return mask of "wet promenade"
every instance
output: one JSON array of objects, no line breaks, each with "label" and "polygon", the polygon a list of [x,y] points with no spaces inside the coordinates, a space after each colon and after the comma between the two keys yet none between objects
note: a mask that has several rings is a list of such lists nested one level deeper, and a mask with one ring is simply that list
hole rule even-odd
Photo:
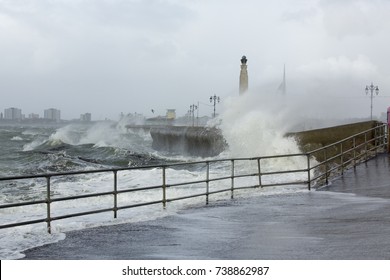
[{"label": "wet promenade", "polygon": [[25,251],[26,259],[196,259],[279,259],[284,260],[299,259],[320,259],[324,260],[337,259],[390,259],[390,164],[389,155],[385,154],[344,173],[344,176],[336,180],[329,186],[316,191],[312,191],[229,200],[191,209],[184,210],[177,214],[152,221],[96,228],[67,233],[66,239],[57,243]]}]

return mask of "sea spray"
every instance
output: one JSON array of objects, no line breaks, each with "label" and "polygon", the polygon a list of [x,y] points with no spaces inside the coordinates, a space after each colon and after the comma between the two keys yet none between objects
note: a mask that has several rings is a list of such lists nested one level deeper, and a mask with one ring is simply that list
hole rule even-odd
[{"label": "sea spray", "polygon": [[286,154],[299,153],[300,151],[295,139],[284,136],[289,129],[288,116],[284,109],[281,98],[276,98],[273,102],[268,98],[264,98],[260,96],[248,93],[246,95],[228,98],[225,102],[224,110],[220,116],[222,121],[220,127],[229,146],[229,153],[235,157],[245,157],[264,156]]},{"label": "sea spray", "polygon": [[[258,157],[297,154],[301,153],[300,149],[296,141],[293,137],[285,137],[286,133],[295,125],[296,118],[291,117],[291,110],[293,109],[286,106],[286,100],[283,95],[266,96],[258,95],[248,92],[248,94],[229,98],[225,100],[223,111],[220,116],[220,126],[229,149],[224,153],[224,156],[233,157]],[[275,172],[297,170],[307,168],[307,157],[303,155],[302,156],[286,157],[267,159],[263,159],[261,168],[263,172]],[[273,183],[280,182],[305,181],[307,174],[287,174],[268,177]],[[243,164],[236,167],[239,169],[257,171],[257,164],[255,160],[251,164]],[[314,165],[314,159],[310,159]]]},{"label": "sea spray", "polygon": [[147,147],[151,146],[151,137],[142,132],[138,133],[134,133],[126,130],[122,123],[108,122],[95,122],[97,123],[85,124],[71,124],[58,129],[49,137],[48,141],[55,144],[60,142],[75,146],[80,145],[91,144],[95,147],[104,147],[123,148],[131,150],[143,149],[146,143]]}]

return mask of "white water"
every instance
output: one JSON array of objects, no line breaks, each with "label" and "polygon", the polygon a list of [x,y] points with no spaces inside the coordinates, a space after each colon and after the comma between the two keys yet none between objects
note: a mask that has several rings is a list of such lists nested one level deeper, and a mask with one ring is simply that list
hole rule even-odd
[{"label": "white water", "polygon": [[[269,155],[298,153],[299,149],[295,141],[283,136],[288,130],[287,116],[279,111],[273,106],[254,96],[250,95],[238,98],[232,98],[225,103],[225,109],[221,116],[221,127],[230,149],[218,157],[251,157]],[[119,211],[117,220],[111,212],[61,220],[52,222],[52,234],[47,233],[45,223],[0,230],[0,259],[14,259],[23,257],[22,251],[34,247],[64,239],[67,231],[76,230],[104,225],[150,220],[167,215],[171,215],[184,208],[205,203],[205,197],[193,199],[170,202],[164,211],[161,204],[146,206]],[[54,144],[60,142],[72,145],[91,144],[99,146],[122,147],[128,145],[123,137],[126,133],[123,124],[115,125],[111,123],[99,123],[89,127],[71,125],[58,129],[49,137],[49,141]],[[113,191],[113,173],[102,173],[90,175],[79,175],[72,178],[52,178],[51,187],[55,197],[63,197],[82,194]],[[78,212],[113,207],[113,196],[102,197],[51,203],[52,217]],[[123,189],[162,185],[162,169],[141,170],[118,172],[118,190]],[[3,224],[46,217],[46,204],[20,208],[0,210]],[[206,176],[205,166],[188,169],[167,168],[167,185],[187,181],[205,180]],[[0,204],[8,203],[29,197],[45,199],[45,180],[38,180],[33,187],[28,182],[21,188],[22,192],[14,193],[11,200],[9,194],[1,192]],[[149,201],[157,201],[162,199],[161,189],[157,189],[118,195],[118,207]],[[235,192],[235,197],[246,196],[264,196],[294,192],[306,192],[306,187],[301,185],[286,186]],[[264,170],[287,170],[305,168],[307,159],[298,157],[264,161]],[[205,183],[168,188],[167,199],[205,192]],[[288,174],[281,176],[265,176],[263,183],[305,180],[307,174]],[[231,168],[228,163],[211,165],[210,178],[230,176]],[[239,162],[235,167],[236,174],[257,173],[257,163]],[[258,184],[258,177],[239,178],[235,182],[236,187]],[[210,182],[210,191],[230,187],[230,180]],[[210,201],[230,198],[230,192],[210,196]],[[41,139],[24,146],[25,151],[41,145],[45,141]],[[140,134],[147,139],[150,135]],[[190,161],[195,158],[181,158]]]},{"label": "white water", "polygon": [[[129,143],[128,138],[129,134],[124,126],[125,121],[117,123],[109,122],[97,122],[92,125],[88,124],[70,124],[63,127],[59,128],[52,134],[48,137],[39,137],[30,143],[25,144],[22,151],[31,151],[43,144],[46,143],[53,146],[58,145],[63,143],[75,146],[86,144],[92,144],[96,147],[103,147],[126,148],[136,145],[135,149],[142,149],[142,143]],[[150,134],[142,132],[137,133],[139,141],[151,141]],[[33,131],[29,130],[24,134],[30,134],[34,135]],[[18,138],[13,140],[19,140]]]},{"label": "white water", "polygon": [[248,93],[242,96],[231,97],[226,100],[224,104],[224,110],[221,116],[222,121],[221,126],[225,138],[229,145],[229,150],[232,156],[242,156],[247,157],[299,153],[298,145],[294,139],[284,137],[285,133],[289,132],[292,125],[291,116],[288,111],[288,107],[284,105],[285,100],[280,96],[273,97],[272,101],[266,97]]},{"label": "white water", "polygon": [[94,144],[97,147],[119,147],[124,145],[123,136],[126,132],[120,128],[115,123],[109,122],[98,122],[92,126],[80,124],[74,124],[68,125],[59,129],[53,134],[48,139],[54,143],[60,142],[72,145]]},{"label": "white water", "polygon": [[[61,220],[52,222],[52,235],[47,233],[45,223],[0,230],[0,259],[13,259],[23,257],[22,251],[37,246],[62,240],[65,232],[104,225],[143,221],[159,218],[167,215],[171,215],[184,208],[205,203],[205,197],[170,202],[164,211],[161,203],[151,206],[146,206],[118,211],[118,219],[113,219],[113,213],[111,212]],[[94,175],[81,175],[72,182],[54,178],[50,186],[56,197],[65,197],[75,195],[109,191],[113,191],[113,174],[109,173]],[[52,217],[79,212],[113,207],[113,196],[108,196],[76,200],[57,202],[51,204]],[[160,168],[150,170],[138,170],[118,173],[118,190],[132,187],[158,186],[162,184],[162,172]],[[2,223],[9,223],[42,218],[46,218],[46,204],[23,207],[11,210],[5,209],[1,210]],[[162,200],[162,194],[161,189],[157,189],[118,195],[118,206],[123,206],[150,201]],[[167,169],[166,173],[168,184],[205,179],[205,171],[194,171]],[[250,195],[267,196],[267,195],[301,191],[306,192],[305,186],[292,186],[288,187],[278,187],[259,190],[235,191],[235,197]],[[167,198],[172,198],[205,192],[205,183],[171,188],[167,189]],[[215,170],[211,170],[209,178],[214,178],[227,175],[231,171],[217,166]],[[210,191],[230,187],[230,180],[210,184]],[[253,185],[257,183],[256,178],[247,178],[235,181],[235,186],[246,185]],[[41,188],[35,188],[34,197],[39,196],[43,200],[45,196],[45,184],[41,181]],[[216,200],[229,198],[230,192],[210,196],[210,203]],[[267,182],[276,182],[281,178],[269,178]],[[295,174],[291,179],[298,179]]]},{"label": "white water", "polygon": [[[286,133],[291,131],[291,129],[295,124],[295,118],[292,114],[293,109],[286,104],[286,100],[283,95],[272,96],[272,99],[267,95],[257,95],[249,93],[242,96],[231,97],[226,100],[224,104],[224,109],[220,117],[222,121],[220,127],[229,146],[228,155],[234,157],[250,157],[295,154],[301,152],[295,139],[291,137],[285,137]],[[304,157],[291,157],[268,160],[265,166],[265,170],[283,170],[305,168],[308,160]]]}]

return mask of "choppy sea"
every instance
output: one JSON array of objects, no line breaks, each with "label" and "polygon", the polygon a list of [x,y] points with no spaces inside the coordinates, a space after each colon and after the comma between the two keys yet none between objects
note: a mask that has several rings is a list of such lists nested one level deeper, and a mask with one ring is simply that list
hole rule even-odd
[{"label": "choppy sea", "polygon": [[[156,165],[184,161],[197,161],[199,158],[164,153],[152,150],[152,140],[149,132],[141,130],[137,131],[127,130],[124,123],[107,121],[90,123],[70,123],[61,125],[7,124],[0,125],[0,177],[20,176],[62,172]],[[164,210],[161,205],[153,205],[146,207],[132,208],[119,213],[118,219],[113,219],[112,212],[60,220],[52,222],[52,234],[47,234],[46,223],[40,223],[4,229],[0,229],[0,259],[14,259],[23,258],[23,250],[66,239],[66,232],[91,227],[148,220],[173,214],[182,209],[198,203],[204,203],[204,199],[200,198],[175,202]],[[53,195],[59,197],[103,191],[112,191],[112,173],[99,173],[62,177],[57,177],[51,182]],[[46,183],[43,178],[0,182],[0,205],[45,198]],[[161,184],[161,170],[154,168],[125,171],[118,172],[118,186],[135,187]],[[44,217],[46,209],[45,204],[11,209],[0,209],[0,225]],[[90,198],[82,200],[72,200],[53,205],[52,210],[55,215],[65,214],[73,210],[87,211],[96,207],[112,207],[112,198]],[[201,180],[205,176],[204,167],[173,168],[166,170],[170,181]],[[120,203],[139,203],[154,196],[160,200],[160,192],[146,191],[141,193],[133,193],[122,197]],[[306,191],[305,187],[298,188],[294,186],[274,189],[255,194],[262,195],[295,191]],[[230,168],[216,164],[210,173],[229,174]],[[185,194],[201,186],[190,185],[171,191]],[[227,199],[230,194],[217,194],[215,199]],[[290,162],[278,162],[277,165],[282,166],[293,164]],[[253,190],[240,194],[254,196]],[[216,157],[225,158],[229,156],[228,152]],[[243,166],[237,168],[252,168]]]}]

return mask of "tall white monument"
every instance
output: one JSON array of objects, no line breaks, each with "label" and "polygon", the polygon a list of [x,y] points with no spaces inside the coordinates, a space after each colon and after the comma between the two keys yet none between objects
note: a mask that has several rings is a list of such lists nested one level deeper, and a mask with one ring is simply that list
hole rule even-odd
[{"label": "tall white monument", "polygon": [[246,56],[243,56],[241,59],[241,69],[240,73],[239,90],[239,94],[241,95],[245,93],[248,89],[248,78],[247,67],[246,62],[247,64],[247,60]]}]

